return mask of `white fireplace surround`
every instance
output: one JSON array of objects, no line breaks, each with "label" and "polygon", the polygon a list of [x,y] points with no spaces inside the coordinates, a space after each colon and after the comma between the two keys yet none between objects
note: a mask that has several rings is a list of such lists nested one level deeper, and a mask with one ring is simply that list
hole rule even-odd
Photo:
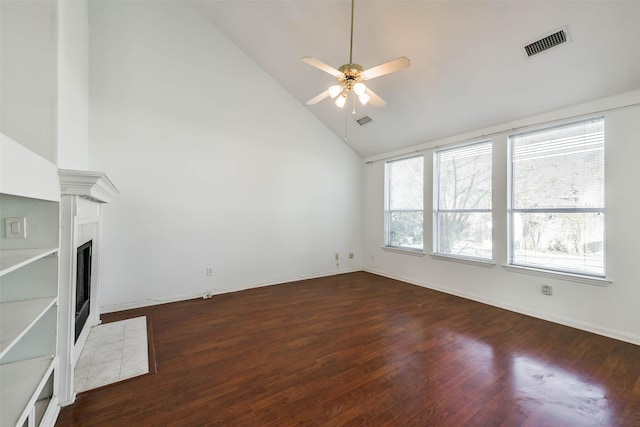
[{"label": "white fireplace surround", "polygon": [[[61,190],[60,239],[59,308],[59,396],[61,405],[68,405],[74,402],[76,395],[74,388],[74,369],[92,326],[97,325],[100,321],[100,266],[102,211],[103,203],[109,203],[119,192],[116,186],[105,173],[99,172],[59,169],[59,175]],[[92,258],[89,318],[75,343],[75,304],[77,248],[90,240],[92,241]]]}]

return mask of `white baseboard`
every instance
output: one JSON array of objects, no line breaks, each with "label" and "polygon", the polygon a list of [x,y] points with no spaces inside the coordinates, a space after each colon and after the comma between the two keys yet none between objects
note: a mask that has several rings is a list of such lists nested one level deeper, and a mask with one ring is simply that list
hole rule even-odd
[{"label": "white baseboard", "polygon": [[291,276],[268,282],[251,284],[216,290],[212,290],[205,292],[201,292],[177,295],[166,297],[140,300],[118,304],[108,305],[101,307],[100,313],[103,314],[133,309],[176,302],[205,297],[206,294],[211,296],[235,292],[244,290],[287,283],[291,282],[332,276],[336,275],[362,271],[362,268],[358,268],[342,269],[338,271],[324,272],[315,275],[303,276]]},{"label": "white baseboard", "polygon": [[615,339],[637,345],[640,345],[640,336],[632,335],[609,329],[600,327],[596,325],[558,316],[552,314],[529,309],[525,307],[508,304],[498,301],[488,299],[477,295],[459,291],[451,288],[437,286],[410,278],[391,274],[371,268],[364,268],[364,271],[419,286],[438,291],[507,310],[570,327]]}]

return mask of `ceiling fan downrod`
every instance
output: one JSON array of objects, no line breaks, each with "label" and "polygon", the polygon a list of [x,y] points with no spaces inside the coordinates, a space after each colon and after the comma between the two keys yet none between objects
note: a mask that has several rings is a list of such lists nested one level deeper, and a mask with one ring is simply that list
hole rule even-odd
[{"label": "ceiling fan downrod", "polygon": [[328,97],[335,98],[335,103],[339,108],[343,108],[346,102],[348,94],[352,93],[358,98],[362,105],[366,105],[369,102],[376,107],[382,107],[387,103],[364,84],[364,81],[395,72],[409,67],[410,62],[408,58],[401,57],[383,64],[364,70],[361,65],[353,63],[353,40],[354,30],[355,0],[351,0],[351,23],[350,34],[349,63],[341,66],[337,69],[315,58],[308,56],[302,58],[303,61],[314,67],[334,76],[337,80],[337,84],[333,85],[307,102],[308,105],[313,105]]},{"label": "ceiling fan downrod", "polygon": [[351,0],[351,22],[350,43],[350,47],[349,64],[353,63],[352,57],[353,47],[353,43],[354,23],[354,6],[355,0]]}]

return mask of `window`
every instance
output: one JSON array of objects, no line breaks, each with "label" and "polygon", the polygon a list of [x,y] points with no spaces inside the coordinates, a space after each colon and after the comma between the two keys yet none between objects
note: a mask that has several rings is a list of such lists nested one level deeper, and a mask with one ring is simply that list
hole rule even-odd
[{"label": "window", "polygon": [[385,210],[386,232],[386,246],[395,247],[423,251],[423,201],[424,197],[423,184],[423,155],[399,160],[387,162],[386,167],[386,206]]},{"label": "window", "polygon": [[604,277],[605,242],[604,201],[604,120],[601,118],[549,129],[512,136],[510,140],[511,158],[510,259],[510,264],[585,275]]},{"label": "window", "polygon": [[492,141],[487,141],[474,144],[435,152],[435,171],[434,240],[434,250],[436,254],[485,260],[492,260]]}]

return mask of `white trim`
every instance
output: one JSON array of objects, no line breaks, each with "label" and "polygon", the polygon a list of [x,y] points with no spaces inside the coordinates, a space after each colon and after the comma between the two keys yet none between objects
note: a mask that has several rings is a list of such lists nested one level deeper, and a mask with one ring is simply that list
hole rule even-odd
[{"label": "white trim", "polygon": [[493,135],[481,135],[480,137],[468,140],[447,144],[443,146],[435,146],[431,149],[434,156],[438,153],[446,151],[458,149],[464,147],[470,146],[478,144],[490,143],[493,149]]},{"label": "white trim", "polygon": [[[90,315],[85,324],[78,338],[72,345],[72,349],[71,366],[75,369],[83,349],[85,345],[92,327],[96,325],[93,314],[90,311]],[[74,332],[75,334],[75,327]]]},{"label": "white trim", "polygon": [[474,294],[458,291],[447,287],[435,286],[429,283],[418,281],[407,277],[390,274],[370,268],[365,268],[364,271],[374,274],[441,292],[489,305],[495,307],[559,324],[626,342],[640,346],[640,336],[625,333],[597,326],[592,324],[529,309],[525,307],[507,304],[491,299],[484,298]]},{"label": "white trim", "polygon": [[511,272],[533,275],[556,279],[583,283],[600,286],[607,286],[613,282],[605,278],[601,278],[570,273],[552,271],[529,267],[510,265],[503,265],[503,268]]},{"label": "white trim", "polygon": [[[60,241],[59,298],[60,309],[59,324],[59,354],[58,389],[61,405],[65,406],[74,403],[77,394],[74,388],[75,367],[89,334],[91,327],[100,323],[101,257],[102,227],[102,204],[110,201],[120,192],[107,175],[101,172],[79,171],[60,169],[58,172],[60,179],[61,190]],[[74,314],[76,281],[75,277],[77,248],[89,240],[93,241],[91,295],[89,316],[76,342],[75,338],[75,318]],[[85,226],[81,232],[79,226]]]},{"label": "white trim", "polygon": [[108,176],[102,172],[82,171],[63,169],[59,169],[58,172],[60,181],[61,191],[62,195],[76,195],[98,203],[109,203],[119,193],[118,189]]},{"label": "white trim", "polygon": [[[384,177],[384,242],[385,246],[382,248],[395,248],[389,245],[391,240],[390,236],[391,232],[391,215],[393,212],[404,211],[423,212],[422,229],[421,231],[424,238],[424,210],[425,168],[425,155],[422,153],[413,154],[413,155],[403,157],[392,160],[388,160],[385,162]],[[391,203],[391,183],[392,179],[390,171],[390,167],[392,163],[404,161],[419,158],[422,160],[422,182],[421,182],[423,197],[422,209],[391,209],[390,205]],[[412,250],[407,248],[406,250]]]},{"label": "white trim", "polygon": [[398,247],[386,246],[382,246],[381,249],[389,252],[408,255],[421,257],[425,256],[425,252],[422,250],[415,250],[407,248]]},{"label": "white trim", "polygon": [[214,296],[262,287],[278,285],[298,281],[327,277],[356,272],[363,271],[361,267],[349,269],[344,269],[337,272],[325,272],[317,275],[305,276],[298,276],[285,278],[270,282],[245,285],[223,290],[209,290],[204,292],[176,295],[170,297],[158,299],[147,299],[118,304],[101,306],[101,314],[109,313],[152,306],[164,304]]},{"label": "white trim", "polygon": [[[509,260],[513,260],[514,254],[515,235],[514,228],[514,217],[517,212],[527,211],[526,209],[515,209],[513,205],[515,200],[514,189],[514,139],[526,135],[545,132],[561,128],[565,128],[591,122],[601,121],[606,128],[604,112],[585,115],[581,118],[573,117],[533,126],[523,127],[516,133],[511,133],[507,138],[507,159],[508,163],[507,178],[508,195],[507,200],[507,252]],[[607,286],[612,282],[603,278],[573,273],[561,272],[540,268],[507,264],[503,266],[507,271],[583,283],[600,286]],[[603,218],[603,242],[606,242],[606,218]],[[545,210],[541,208],[537,209],[531,208],[530,211],[554,212],[554,209]],[[582,212],[589,211],[589,208],[574,208],[573,212]],[[606,194],[606,173],[603,185],[603,190]],[[606,158],[606,146],[603,146],[603,152]],[[605,213],[605,205],[599,208]],[[605,138],[603,134],[603,144],[605,144]],[[560,208],[556,212],[563,212]],[[605,163],[601,166],[605,169]],[[606,260],[606,248],[604,252]]]},{"label": "white trim", "polygon": [[440,254],[430,253],[430,257],[437,260],[461,263],[471,265],[488,268],[493,268],[496,264],[491,260],[484,260],[457,256]]},{"label": "white trim", "polygon": [[60,410],[61,406],[57,395],[54,395],[49,403],[47,408],[40,422],[40,427],[46,427],[50,426],[51,427],[55,426]]},{"label": "white trim", "polygon": [[476,140],[480,138],[490,138],[503,133],[519,131],[531,127],[542,126],[564,120],[573,120],[592,115],[603,114],[608,112],[640,105],[640,89],[629,92],[556,110],[531,117],[488,127],[478,130],[443,138],[372,156],[363,159],[363,163],[367,164],[421,152]]},{"label": "white trim", "polygon": [[424,153],[421,151],[414,151],[416,152],[411,152],[404,155],[402,155],[395,157],[387,159],[385,159],[385,163],[394,163],[394,162],[406,160],[417,157],[424,157]]},{"label": "white trim", "polygon": [[[491,205],[493,204],[493,148],[494,140],[491,138],[479,140],[475,142],[465,143],[434,149],[432,156],[433,168],[432,173],[433,177],[432,186],[432,246],[434,250],[438,250],[440,239],[442,232],[440,227],[441,223],[440,213],[450,211],[455,211],[469,213],[474,213],[489,214],[493,225],[493,210]],[[476,146],[488,146],[487,152],[480,151],[480,155],[476,150],[476,156],[483,156],[488,154],[491,161],[489,173],[491,191],[489,195],[490,205],[488,208],[479,209],[461,208],[441,209],[441,204],[440,195],[442,174],[441,173],[441,154],[447,152],[464,150]],[[431,258],[449,261],[455,261],[467,264],[485,267],[487,262],[492,263],[492,261],[488,261],[476,258],[447,254],[431,253]],[[490,232],[492,238],[493,238],[491,229]],[[453,154],[454,159],[457,154]]]},{"label": "white trim", "polygon": [[82,225],[102,222],[102,220],[100,216],[96,217],[80,217],[76,216],[74,219],[76,227],[78,225]]}]

